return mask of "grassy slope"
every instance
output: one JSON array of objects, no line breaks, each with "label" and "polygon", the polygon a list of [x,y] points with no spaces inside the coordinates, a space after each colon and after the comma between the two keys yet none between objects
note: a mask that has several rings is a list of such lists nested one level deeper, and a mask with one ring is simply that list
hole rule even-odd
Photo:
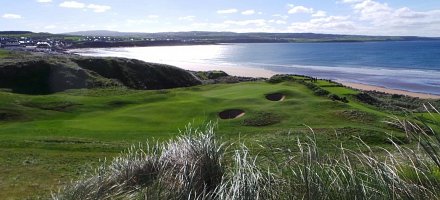
[{"label": "grassy slope", "polygon": [[[257,141],[266,146],[288,147],[296,144],[287,142],[291,135],[306,137],[309,131],[304,125],[312,126],[318,136],[318,143],[329,151],[340,143],[354,147],[357,141],[353,136],[359,136],[371,145],[386,146],[386,132],[393,132],[381,122],[387,114],[354,101],[347,104],[332,101],[324,97],[314,96],[312,92],[304,86],[296,83],[270,84],[263,82],[222,85],[210,85],[161,91],[105,90],[74,90],[43,96],[32,96],[0,92],[0,115],[6,116],[0,123],[0,199],[43,196],[82,172],[87,166],[96,164],[100,158],[111,157],[133,144],[151,139],[166,139],[175,135],[189,122],[199,125],[210,120],[217,121],[217,113],[227,108],[238,108],[246,110],[246,115],[240,119],[230,120],[219,120],[219,134],[226,139],[241,139],[253,144]],[[280,123],[264,127],[243,126],[243,120],[252,119],[260,112],[272,113],[281,119]],[[282,102],[270,102],[265,99],[263,95],[272,92],[284,92],[288,98]],[[338,87],[328,87],[327,90],[340,95],[356,93],[352,90]],[[363,115],[348,116],[342,111],[356,110]],[[327,82],[319,82],[321,86]],[[335,136],[335,130],[340,136]]]},{"label": "grassy slope", "polygon": [[9,56],[9,51],[0,49],[0,58],[5,58]]}]

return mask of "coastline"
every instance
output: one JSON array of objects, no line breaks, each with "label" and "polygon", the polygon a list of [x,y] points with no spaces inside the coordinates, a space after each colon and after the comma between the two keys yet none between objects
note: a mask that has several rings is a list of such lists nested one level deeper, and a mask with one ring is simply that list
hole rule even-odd
[{"label": "coastline", "polygon": [[[340,83],[346,87],[366,91],[374,91],[383,92],[389,94],[393,94],[404,95],[424,99],[440,99],[440,95],[425,93],[418,92],[414,92],[403,90],[389,88],[381,86],[363,83],[356,83],[344,80],[334,80],[339,83]],[[207,70],[222,70],[230,75],[237,76],[241,76],[257,78],[269,78],[279,73],[270,70],[264,69],[258,69],[249,67],[225,66],[210,66],[204,68]],[[200,68],[196,67],[195,68],[184,65],[185,69],[188,68],[193,68],[193,70],[200,70]]]},{"label": "coastline", "polygon": [[[397,71],[393,69],[380,69],[380,72],[372,71],[367,71],[363,68],[357,70],[364,70],[363,73],[368,76],[359,78],[359,74],[351,71],[347,72],[345,68],[324,67],[318,68],[299,67],[289,68],[289,71],[283,70],[276,70],[246,66],[239,64],[235,64],[222,62],[214,63],[207,63],[198,57],[191,57],[193,54],[189,54],[190,58],[179,58],[170,59],[167,57],[161,57],[163,54],[153,54],[149,57],[145,57],[144,54],[138,54],[128,51],[109,51],[99,52],[87,51],[76,49],[80,51],[70,50],[70,53],[85,56],[110,57],[123,57],[142,60],[147,62],[162,63],[176,66],[191,71],[201,71],[220,70],[234,76],[261,78],[269,78],[274,75],[279,74],[299,74],[326,79],[334,80],[348,87],[361,90],[385,92],[386,93],[404,95],[426,99],[440,99],[440,94],[434,94],[421,90],[424,86],[420,84],[412,87],[413,91],[398,89],[393,89],[393,86],[397,86],[401,84],[411,84],[410,82],[400,81],[401,80],[411,79],[412,77],[401,71]],[[374,73],[384,73],[384,71],[391,74],[393,79],[382,85],[382,77],[375,77]],[[431,73],[426,79],[427,71],[418,72],[416,78],[423,77],[427,80],[435,80],[435,76]],[[206,49],[199,49],[193,53],[203,53]],[[186,49],[177,49],[179,53]],[[184,52],[182,56],[187,56]],[[430,88],[431,92],[434,89]],[[372,79],[375,81],[370,81]]]},{"label": "coastline", "polygon": [[361,90],[368,91],[375,91],[382,92],[390,94],[406,95],[407,96],[420,98],[425,99],[440,99],[440,95],[413,92],[402,90],[388,88],[379,86],[371,85],[360,83],[356,83],[340,80],[336,80],[336,82],[340,83],[345,86],[348,87]]},{"label": "coastline", "polygon": [[[406,91],[404,90],[395,89],[363,83],[356,83],[344,80],[334,80],[339,83],[340,83],[346,87],[366,91],[374,91],[383,92],[389,94],[393,94],[404,95],[424,99],[440,99],[440,95],[426,93]],[[237,76],[241,76],[257,78],[269,78],[279,73],[270,70],[264,69],[259,69],[250,67],[224,66],[209,66],[204,69],[211,70],[222,70],[230,75]],[[193,70],[201,69],[196,67]],[[190,66],[185,66],[185,69],[189,67]]]}]

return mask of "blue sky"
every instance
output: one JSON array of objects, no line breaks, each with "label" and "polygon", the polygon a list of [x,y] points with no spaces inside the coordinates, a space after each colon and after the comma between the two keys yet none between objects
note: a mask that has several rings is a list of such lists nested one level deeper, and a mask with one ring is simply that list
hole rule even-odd
[{"label": "blue sky", "polygon": [[86,30],[111,30],[129,32],[200,31],[269,32],[310,32],[343,34],[398,35],[440,36],[440,0],[312,0],[190,0],[74,0],[3,0],[0,4],[0,30],[29,30],[39,32],[48,32],[59,33]]}]

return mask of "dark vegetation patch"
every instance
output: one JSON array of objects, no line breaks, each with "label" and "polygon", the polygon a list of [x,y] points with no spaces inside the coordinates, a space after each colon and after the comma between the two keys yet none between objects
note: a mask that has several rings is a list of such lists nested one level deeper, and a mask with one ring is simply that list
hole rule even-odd
[{"label": "dark vegetation patch", "polygon": [[14,110],[0,109],[0,121],[13,121],[23,119],[26,117],[21,113],[19,112]]},{"label": "dark vegetation patch", "polygon": [[244,115],[245,113],[245,111],[240,109],[228,109],[226,110],[225,110],[219,113],[218,116],[222,119],[233,119],[238,118]]},{"label": "dark vegetation patch", "polygon": [[139,60],[119,58],[102,58],[80,57],[72,57],[72,61],[76,63],[81,67],[85,69],[90,70],[105,78],[115,80],[132,89],[149,89],[149,90],[174,88],[181,87],[187,87],[197,85],[202,83],[194,75],[182,69],[173,66],[161,64],[147,63]]},{"label": "dark vegetation patch", "polygon": [[157,90],[156,93],[159,94],[168,94],[171,92],[169,90],[163,89],[159,89],[161,90]]},{"label": "dark vegetation patch", "polygon": [[226,77],[229,76],[226,72],[222,71],[215,70],[213,71],[202,71],[194,72],[194,73],[199,79],[204,80],[217,79],[222,77]]},{"label": "dark vegetation patch", "polygon": [[339,101],[344,103],[348,103],[349,102],[347,98],[345,97],[341,97],[335,94],[330,94],[329,93],[328,98],[334,101]]},{"label": "dark vegetation patch", "polygon": [[267,100],[272,101],[283,101],[285,99],[285,95],[282,93],[272,93],[270,94],[266,94],[265,96]]},{"label": "dark vegetation patch", "polygon": [[371,91],[367,91],[354,95],[356,99],[363,103],[369,104],[384,110],[392,111],[396,112],[400,112],[403,110],[408,110],[414,112],[425,112],[426,110],[423,105],[427,105],[430,104],[437,108],[440,107],[440,100],[421,99],[419,98],[402,95],[390,94],[379,92]]},{"label": "dark vegetation patch", "polygon": [[130,101],[118,100],[114,100],[116,101],[112,101],[108,102],[108,105],[112,107],[122,107],[132,104],[134,104],[134,102]]},{"label": "dark vegetation patch", "polygon": [[280,123],[282,119],[281,116],[278,115],[273,113],[267,112],[259,112],[257,113],[256,113],[252,116],[248,118],[243,121],[243,125],[248,126],[267,126],[275,124]]},{"label": "dark vegetation patch", "polygon": [[375,120],[375,116],[369,113],[357,110],[346,110],[342,111],[338,111],[336,112],[336,116],[341,118],[349,120],[349,121],[360,122],[368,123],[376,121]]},{"label": "dark vegetation patch", "polygon": [[328,88],[336,87],[335,88],[339,87],[343,87],[345,86],[339,83],[333,82],[329,83],[331,84],[323,85],[319,86],[321,87]]},{"label": "dark vegetation patch", "polygon": [[223,71],[213,70],[215,71],[204,71],[192,72],[193,74],[203,82],[203,84],[209,84],[230,83],[234,83],[245,82],[256,81],[267,80],[264,78],[242,77],[236,76],[232,76]]},{"label": "dark vegetation patch", "polygon": [[48,110],[62,112],[69,112],[75,109],[75,107],[83,105],[77,103],[66,101],[58,101],[54,102],[25,102],[20,104],[27,107],[42,109],[43,110]]},{"label": "dark vegetation patch", "polygon": [[293,77],[295,76],[290,75],[278,74],[273,76],[266,81],[269,83],[273,83],[273,84],[289,81],[293,81],[298,80]]},{"label": "dark vegetation patch", "polygon": [[36,140],[36,142],[48,144],[88,144],[93,142],[81,140],[67,139],[44,139],[42,140]]},{"label": "dark vegetation patch", "polygon": [[125,87],[133,89],[163,89],[192,86],[200,84],[202,82],[191,73],[179,68],[167,65],[160,64],[148,63],[142,61],[120,58],[97,58],[74,56],[41,56],[23,53],[12,58],[0,61],[0,88],[8,88],[17,93],[32,94],[50,94],[71,89],[92,88]]}]

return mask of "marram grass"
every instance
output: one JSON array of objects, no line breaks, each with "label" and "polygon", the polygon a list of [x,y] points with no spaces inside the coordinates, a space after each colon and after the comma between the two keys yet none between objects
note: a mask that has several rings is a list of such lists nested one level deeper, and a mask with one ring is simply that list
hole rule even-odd
[{"label": "marram grass", "polygon": [[[259,162],[265,158],[252,155],[249,149],[244,144],[223,142],[215,136],[215,124],[210,123],[202,129],[194,129],[188,126],[181,136],[162,144],[158,143],[152,146],[134,146],[109,163],[105,162],[94,172],[85,174],[83,178],[64,187],[52,195],[53,199],[209,199],[219,200],[248,199],[389,199],[440,199],[440,136],[433,130],[408,120],[397,118],[390,118],[388,122],[406,131],[408,139],[418,142],[416,148],[402,147],[395,143],[395,151],[382,150],[386,153],[378,156],[371,151],[353,151],[340,147],[338,155],[321,153],[312,136],[306,141],[297,141],[297,151],[275,152],[283,156],[281,160],[266,159],[276,163]],[[432,106],[428,105],[427,110],[433,112],[433,116],[440,113]]]}]

